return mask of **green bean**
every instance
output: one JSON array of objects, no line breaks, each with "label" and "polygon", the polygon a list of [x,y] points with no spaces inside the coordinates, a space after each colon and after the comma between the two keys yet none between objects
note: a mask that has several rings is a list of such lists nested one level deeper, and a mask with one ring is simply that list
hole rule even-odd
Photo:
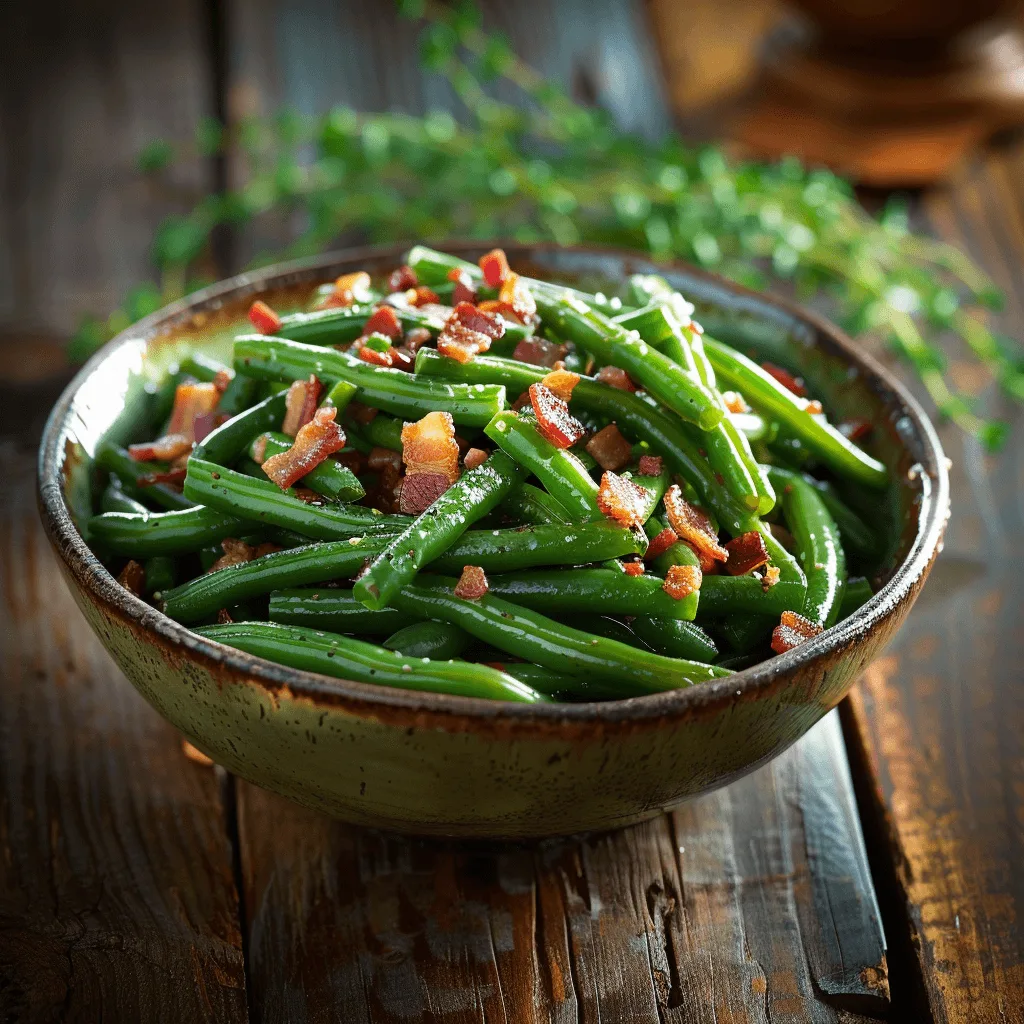
[{"label": "green bean", "polygon": [[580,693],[594,697],[623,697],[684,687],[726,674],[712,666],[658,655],[567,627],[538,613],[488,594],[477,600],[455,598],[453,591],[456,581],[452,578],[421,576],[416,583],[405,587],[393,600],[394,606],[406,612],[453,623],[484,642],[535,663],[576,678]]},{"label": "green bean", "polygon": [[796,542],[800,560],[807,578],[806,596],[802,611],[805,617],[825,628],[834,624],[838,617],[846,580],[846,560],[840,539],[839,530],[817,491],[798,474],[773,466],[771,474],[780,490],[787,524]]},{"label": "green bean", "polygon": [[779,420],[817,454],[819,458],[840,475],[874,488],[884,487],[888,480],[888,472],[885,466],[851,442],[839,431],[821,417],[808,412],[808,401],[795,395],[754,362],[736,351],[710,338],[704,338],[704,345],[717,372],[742,393],[748,403],[763,414]]},{"label": "green bean", "polygon": [[467,471],[397,536],[374,559],[353,587],[354,595],[370,608],[379,608],[390,603],[391,597],[414,578],[420,569],[452,546],[471,524],[498,506],[507,493],[522,482],[522,471],[504,452],[494,452],[482,465]]},{"label": "green bean", "polygon": [[342,589],[309,587],[274,590],[270,594],[268,617],[273,621],[343,633],[389,636],[399,630],[420,620],[392,608],[370,610],[352,596],[351,591]]},{"label": "green bean", "polygon": [[417,420],[430,411],[448,411],[458,425],[484,426],[505,404],[505,389],[499,385],[446,384],[436,380],[425,379],[398,369],[372,365],[346,352],[300,344],[284,339],[245,335],[234,339],[235,369],[262,379],[296,380],[314,374],[329,381],[346,380],[358,386],[361,401],[391,414]]},{"label": "green bean", "polygon": [[326,407],[332,407],[338,410],[339,418],[341,414],[355,397],[358,391],[357,386],[348,381],[339,380],[332,386],[321,404]]},{"label": "green bean", "polygon": [[510,493],[500,509],[509,519],[527,524],[536,524],[569,523],[572,519],[562,505],[548,493],[528,483]]},{"label": "green bean", "polygon": [[94,459],[95,465],[106,470],[119,480],[123,493],[144,505],[148,501],[170,510],[190,509],[195,503],[186,498],[181,492],[165,484],[141,484],[141,480],[150,475],[162,472],[162,467],[154,463],[134,460],[127,450],[106,439],[97,446]]},{"label": "green bean", "polygon": [[174,586],[177,578],[177,564],[174,558],[167,555],[155,555],[146,560],[143,564],[145,583],[145,592],[147,596],[158,595]]},{"label": "green bean", "polygon": [[804,473],[803,478],[808,484],[814,487],[839,529],[841,540],[844,547],[862,559],[869,561],[878,557],[879,543],[876,534],[864,521],[861,517],[846,504],[831,483],[817,480]]},{"label": "green bean", "polygon": [[349,637],[274,623],[247,622],[203,627],[196,630],[202,636],[257,656],[299,669],[350,680],[410,690],[445,693],[478,698],[534,703],[548,699],[514,678],[487,666],[457,661],[434,662],[413,658]]},{"label": "green bean", "polygon": [[698,591],[677,600],[663,589],[663,580],[652,575],[634,576],[615,570],[587,568],[583,569],[535,570],[527,572],[489,576],[489,593],[528,608],[551,615],[581,613],[593,613],[615,615],[646,615],[664,618],[693,619],[698,605]]},{"label": "green bean", "polygon": [[251,528],[249,524],[229,514],[200,506],[194,506],[187,509],[162,512],[130,513],[105,513],[94,516],[88,522],[89,537],[110,552],[132,557],[138,560],[157,555],[183,554]]},{"label": "green bean", "polygon": [[662,499],[671,482],[668,470],[664,469],[658,476],[648,476],[629,473],[624,475],[635,484],[643,488],[646,493],[643,510],[641,514],[642,521],[646,523]]},{"label": "green bean", "polygon": [[542,666],[524,662],[499,662],[491,664],[515,678],[528,687],[557,701],[570,700],[581,695],[585,700],[590,693],[584,686],[582,695],[579,680]]},{"label": "green bean", "polygon": [[696,623],[674,618],[658,618],[639,614],[631,623],[631,627],[636,636],[656,652],[667,656],[711,663],[718,655],[718,649],[711,637]]},{"label": "green bean", "polygon": [[846,618],[851,615],[871,599],[874,593],[870,583],[865,577],[851,577],[847,581],[839,612],[838,621]]},{"label": "green bean", "polygon": [[186,355],[179,364],[179,370],[201,382],[213,382],[220,372],[230,369],[229,367],[217,360],[199,351],[193,351]]},{"label": "green bean", "polygon": [[721,575],[704,575],[701,586],[699,607],[702,618],[728,615],[734,612],[753,612],[777,617],[785,610],[798,610],[803,607],[806,595],[806,587],[798,583],[780,581],[766,590],[758,578],[748,574],[736,577]]},{"label": "green bean", "polygon": [[104,490],[100,499],[100,512],[117,512],[141,515],[146,515],[151,512],[146,506],[125,494],[115,476]]},{"label": "green bean", "polygon": [[403,448],[401,437],[403,425],[402,420],[383,414],[378,414],[369,423],[362,426],[361,431],[363,437],[373,446],[401,452]]},{"label": "green bean", "polygon": [[563,614],[559,612],[556,619],[565,625],[580,631],[615,640],[626,645],[646,650],[654,650],[650,646],[640,639],[632,628],[620,619],[605,614]]},{"label": "green bean", "polygon": [[755,613],[738,613],[723,618],[716,626],[718,633],[728,646],[732,655],[747,655],[757,649],[767,647],[774,627],[778,621],[777,617],[768,616]]},{"label": "green bean", "polygon": [[436,660],[446,660],[460,656],[471,643],[471,637],[458,627],[448,623],[426,620],[402,628],[382,642],[382,646],[389,650],[396,651],[408,657],[425,658]]},{"label": "green bean", "polygon": [[286,412],[287,391],[280,391],[233,417],[213,430],[193,448],[190,459],[203,460],[224,465],[232,464],[248,447],[253,437],[266,431],[279,430]]},{"label": "green bean", "polygon": [[644,341],[660,350],[674,338],[673,325],[665,315],[661,303],[648,303],[635,310],[613,316],[611,320],[627,330],[638,332]]},{"label": "green bean", "polygon": [[[353,502],[364,496],[365,490],[353,472],[336,460],[329,457],[301,478],[302,485],[322,494],[341,502]],[[292,446],[294,440],[281,432],[265,432],[254,438],[249,447],[249,454],[255,458],[261,447],[264,461],[273,455],[288,451]]]},{"label": "green bean", "polygon": [[546,439],[529,419],[510,410],[497,414],[483,430],[510,458],[536,476],[553,498],[575,518],[594,520],[601,518],[602,514],[597,504],[598,486],[577,456],[568,450],[559,448]]}]

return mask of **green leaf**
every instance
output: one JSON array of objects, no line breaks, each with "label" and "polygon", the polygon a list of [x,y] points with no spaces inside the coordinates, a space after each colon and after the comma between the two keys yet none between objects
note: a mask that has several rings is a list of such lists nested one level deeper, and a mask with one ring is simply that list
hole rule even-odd
[{"label": "green leaf", "polygon": [[166,168],[174,158],[174,149],[170,143],[162,139],[154,139],[143,147],[136,159],[138,169],[145,174],[154,174]]},{"label": "green leaf", "polygon": [[75,365],[83,363],[108,340],[110,336],[103,321],[91,316],[86,316],[81,321],[77,329],[69,341],[66,352],[69,362]]},{"label": "green leaf", "polygon": [[153,258],[158,267],[185,266],[197,258],[205,246],[208,238],[208,228],[190,217],[173,216],[166,219],[159,228],[153,246]]},{"label": "green leaf", "polygon": [[196,130],[196,145],[201,155],[212,156],[220,152],[223,142],[223,126],[215,117],[203,116],[198,123]]}]

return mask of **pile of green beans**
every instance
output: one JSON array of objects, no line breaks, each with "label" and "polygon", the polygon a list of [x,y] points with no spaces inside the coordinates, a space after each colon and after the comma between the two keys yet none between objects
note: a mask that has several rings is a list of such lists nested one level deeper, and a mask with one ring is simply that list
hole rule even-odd
[{"label": "pile of green beans", "polygon": [[[887,468],[830,422],[818,403],[789,391],[753,359],[703,335],[686,300],[661,277],[635,274],[616,296],[523,277],[538,312],[512,312],[493,280],[494,262],[477,265],[418,245],[407,255],[407,266],[439,299],[421,307],[380,281],[356,304],[321,308],[334,286],[318,287],[311,308],[252,316],[269,334],[238,332],[229,368],[196,349],[158,385],[158,419],[139,442],[163,436],[182,381],[214,382],[219,396],[215,414],[188,454],[172,464],[136,460],[122,438],[106,438],[97,446],[98,501],[85,533],[115,575],[134,559],[142,570],[141,596],[208,639],[306,671],[370,684],[526,703],[620,699],[709,682],[772,652],[773,632],[786,612],[805,617],[810,632],[827,629],[871,599],[882,539],[848,499],[855,489],[882,493],[890,484]],[[586,435],[567,448],[528,395],[552,370],[529,360],[546,350],[559,352],[576,376],[564,412],[582,423]],[[491,348],[458,360],[442,342],[453,324],[454,270],[498,326]],[[278,487],[260,465],[272,456],[305,458],[310,437],[342,428],[344,450],[299,463],[303,474],[291,488]],[[415,466],[402,434],[407,425],[437,412],[449,432],[434,467]],[[388,341],[379,337],[364,349],[367,320],[386,304],[396,315],[380,314],[397,350],[415,328],[417,349],[387,367]],[[424,510],[400,494],[408,472],[443,474],[438,495]],[[616,459],[588,437],[612,423],[620,434]],[[633,496],[628,517],[608,497],[617,486]],[[310,423],[310,396],[328,412]],[[483,450],[468,469],[460,462],[470,447]],[[679,521],[678,496],[697,508]],[[618,486],[596,459],[629,482]]]}]

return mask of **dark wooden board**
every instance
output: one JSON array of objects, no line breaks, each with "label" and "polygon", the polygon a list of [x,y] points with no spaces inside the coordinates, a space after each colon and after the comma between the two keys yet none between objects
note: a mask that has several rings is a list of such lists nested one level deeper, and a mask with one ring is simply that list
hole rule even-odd
[{"label": "dark wooden board", "polygon": [[837,1021],[857,1013],[882,1014],[888,1006],[884,942],[862,845],[838,720],[833,714],[780,760],[735,785],[639,827],[601,836],[524,846],[462,845],[401,838],[338,824],[249,785],[239,784],[239,831],[249,935],[250,981],[254,1015],[263,1022],[324,1020],[343,1007],[350,1021],[678,1021]]},{"label": "dark wooden board", "polygon": [[138,696],[92,634],[65,587],[34,509],[34,456],[5,439],[0,446],[0,477],[5,483],[0,519],[0,601],[4,618],[0,654],[3,667],[0,707],[0,1017],[5,1021],[246,1021],[247,1013],[238,908],[221,783],[213,771],[185,759],[179,735]]}]

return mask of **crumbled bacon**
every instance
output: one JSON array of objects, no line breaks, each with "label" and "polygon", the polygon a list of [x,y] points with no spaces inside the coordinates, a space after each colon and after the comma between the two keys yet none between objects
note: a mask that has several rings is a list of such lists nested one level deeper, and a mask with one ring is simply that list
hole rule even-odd
[{"label": "crumbled bacon", "polygon": [[723,402],[726,408],[730,413],[739,414],[750,412],[750,407],[739,393],[734,391],[724,391],[722,395]]},{"label": "crumbled bacon", "polygon": [[402,337],[403,331],[401,323],[393,307],[388,305],[380,305],[367,320],[362,331],[363,336],[368,336],[375,333],[380,334],[394,341]]},{"label": "crumbled bacon", "polygon": [[658,533],[654,538],[650,540],[645,556],[648,559],[652,560],[658,557],[667,551],[680,540],[673,530],[669,528],[665,528]]},{"label": "crumbled bacon", "polygon": [[192,450],[192,442],[182,434],[168,434],[154,441],[129,445],[128,452],[135,461],[171,461],[182,455],[186,455]]},{"label": "crumbled bacon", "polygon": [[586,449],[594,458],[603,469],[616,471],[627,465],[632,459],[632,447],[619,430],[616,424],[612,423],[606,426],[591,438],[586,445]]},{"label": "crumbled bacon", "polygon": [[585,435],[586,431],[583,425],[571,415],[566,402],[554,395],[550,389],[540,383],[533,383],[528,390],[531,404],[537,419],[538,429],[542,436],[559,448],[568,449]]},{"label": "crumbled bacon", "polygon": [[187,476],[187,469],[183,465],[163,472],[157,472],[144,475],[138,478],[138,484],[143,487],[157,485],[170,485],[180,490]]},{"label": "crumbled bacon", "polygon": [[322,389],[321,381],[314,375],[310,375],[307,381],[294,381],[290,387],[286,399],[286,412],[281,428],[282,432],[291,437],[295,437],[299,429],[312,420],[316,411]]},{"label": "crumbled bacon", "polygon": [[196,443],[200,442],[218,426],[227,421],[230,417],[223,413],[212,412],[210,413],[201,413],[195,417],[193,429],[194,439]]},{"label": "crumbled bacon", "polygon": [[404,342],[407,349],[414,355],[425,343],[430,342],[431,334],[427,328],[419,327],[415,327],[408,331],[405,336]]},{"label": "crumbled bacon", "polygon": [[415,356],[405,345],[391,349],[390,354],[392,367],[410,373],[414,371],[415,361]]},{"label": "crumbled bacon", "polygon": [[676,600],[682,600],[700,589],[702,581],[702,572],[699,567],[690,565],[673,565],[668,570],[662,588],[667,593]]},{"label": "crumbled bacon", "polygon": [[437,348],[440,353],[461,363],[466,363],[472,360],[474,356],[489,349],[492,341],[501,338],[505,329],[503,320],[483,312],[467,302],[460,302],[446,321],[437,341]]},{"label": "crumbled bacon", "polygon": [[795,376],[785,369],[770,362],[762,362],[760,367],[785,388],[798,397],[805,397],[807,392],[803,379]]},{"label": "crumbled bacon", "polygon": [[346,408],[346,412],[356,424],[365,426],[374,420],[380,411],[372,406],[366,405],[356,400],[351,400]]},{"label": "crumbled bacon", "polygon": [[136,596],[142,596],[145,588],[145,572],[143,566],[135,560],[129,560],[119,574],[116,581]]},{"label": "crumbled bacon", "polygon": [[255,556],[255,547],[240,539],[228,537],[221,541],[222,554],[210,567],[209,574],[231,566],[251,561]]},{"label": "crumbled bacon", "polygon": [[388,279],[388,288],[390,292],[402,292],[416,287],[418,283],[418,279],[414,270],[409,265],[402,265],[392,272]]},{"label": "crumbled bacon", "polygon": [[609,386],[629,392],[635,392],[638,388],[624,369],[607,365],[601,368],[596,375],[596,379]]},{"label": "crumbled bacon", "polygon": [[713,557],[707,550],[701,549],[691,542],[683,541],[698,558],[701,570],[704,575],[712,575],[719,574],[720,562]]},{"label": "crumbled bacon", "polygon": [[283,490],[288,488],[322,462],[330,455],[344,447],[346,440],[345,434],[340,425],[335,422],[336,408],[329,407],[316,410],[313,419],[298,430],[294,444],[287,450],[269,458],[262,464],[263,472]]},{"label": "crumbled bacon", "polygon": [[469,565],[464,567],[462,574],[454,589],[454,595],[459,598],[471,600],[478,600],[487,594],[489,587],[485,572],[481,567]]},{"label": "crumbled bacon", "polygon": [[660,476],[663,471],[663,459],[659,456],[644,455],[640,457],[638,464],[638,471],[641,476]]},{"label": "crumbled bacon", "polygon": [[362,473],[366,465],[366,459],[362,453],[354,449],[347,448],[333,456],[336,460],[351,471],[358,476]]},{"label": "crumbled bacon", "polygon": [[564,368],[554,369],[542,379],[541,383],[550,390],[559,398],[566,402],[570,401],[571,395],[573,390],[580,380],[580,375],[570,371],[566,371]]},{"label": "crumbled bacon", "polygon": [[513,359],[534,365],[551,367],[563,358],[567,350],[565,345],[554,343],[542,338],[530,337],[522,340],[517,344],[512,355]]},{"label": "crumbled bacon", "polygon": [[189,441],[195,440],[195,423],[198,416],[214,412],[220,397],[214,384],[203,382],[184,382],[176,387],[174,403],[168,427],[167,433],[184,435]]},{"label": "crumbled bacon", "polygon": [[402,481],[400,492],[399,509],[404,514],[418,515],[431,506],[437,498],[452,485],[444,473],[425,472],[413,474],[407,474]]},{"label": "crumbled bacon", "polygon": [[763,536],[757,531],[749,531],[728,542],[725,546],[729,556],[725,566],[728,575],[737,576],[744,575],[766,564],[769,556]]},{"label": "crumbled bacon", "polygon": [[469,470],[475,469],[487,461],[489,455],[487,451],[478,448],[472,447],[466,453],[463,460],[465,468]]},{"label": "crumbled bacon", "polygon": [[254,460],[261,465],[266,460],[266,450],[269,438],[267,434],[263,433],[252,443],[251,454]]},{"label": "crumbled bacon", "polygon": [[729,553],[719,543],[710,521],[703,511],[686,501],[678,485],[673,484],[667,491],[663,500],[670,525],[678,537],[691,545],[703,561],[728,561]]},{"label": "crumbled bacon", "polygon": [[389,348],[383,351],[379,351],[366,345],[362,345],[356,353],[359,359],[370,364],[389,368],[393,366],[393,351]]},{"label": "crumbled bacon", "polygon": [[864,439],[867,435],[871,433],[873,426],[870,422],[860,419],[855,419],[841,422],[838,428],[845,437],[852,442],[858,442]]},{"label": "crumbled bacon", "polygon": [[332,299],[332,305],[348,307],[356,303],[369,301],[370,297],[371,279],[369,274],[363,271],[343,275],[336,279]]},{"label": "crumbled bacon", "polygon": [[458,479],[459,448],[456,441],[452,416],[448,412],[433,411],[414,423],[405,423],[402,429],[402,458],[406,466],[407,475],[438,473],[444,476],[449,485]]},{"label": "crumbled bacon", "polygon": [[402,458],[401,453],[389,448],[373,447],[367,457],[367,467],[374,471],[381,471],[390,467],[397,471],[401,469]]},{"label": "crumbled bacon", "polygon": [[317,506],[322,506],[326,503],[323,496],[317,492],[307,487],[294,487],[292,490],[293,496],[298,498],[308,505]]},{"label": "crumbled bacon", "polygon": [[804,407],[804,411],[811,415],[821,415],[824,410],[821,402],[817,400],[809,400]]},{"label": "crumbled bacon", "polygon": [[518,412],[530,405],[530,399],[529,392],[525,391],[519,395],[515,401],[513,402],[511,407],[513,411]]},{"label": "crumbled bacon", "polygon": [[438,294],[431,289],[425,286],[420,286],[411,290],[407,293],[410,305],[417,307],[440,304],[440,298]]},{"label": "crumbled bacon", "polygon": [[471,277],[465,269],[453,268],[448,274],[448,280],[454,282],[452,301],[456,305],[462,302],[468,302],[474,305],[477,301],[477,293]]},{"label": "crumbled bacon", "polygon": [[647,509],[647,491],[631,481],[612,472],[604,472],[597,496],[597,503],[600,510],[606,517],[630,528],[642,526],[644,515]]},{"label": "crumbled bacon", "polygon": [[528,286],[517,274],[510,273],[501,284],[499,295],[499,302],[507,305],[512,313],[523,323],[531,323],[536,315],[536,302]]},{"label": "crumbled bacon", "polygon": [[823,632],[821,626],[792,611],[783,611],[780,623],[773,631],[771,645],[773,651],[778,654],[783,654]]},{"label": "crumbled bacon", "polygon": [[781,571],[779,567],[775,566],[768,566],[765,571],[761,581],[763,591],[766,593],[775,585],[779,582]]},{"label": "crumbled bacon", "polygon": [[483,274],[484,280],[489,287],[498,288],[504,283],[511,273],[506,254],[502,249],[496,248],[480,258],[478,264]]},{"label": "crumbled bacon", "polygon": [[268,304],[261,300],[256,300],[251,306],[248,313],[249,318],[254,327],[262,334],[273,334],[281,329],[282,321],[280,317]]},{"label": "crumbled bacon", "polygon": [[223,395],[235,375],[233,370],[227,367],[223,367],[216,372],[212,383],[219,394]]},{"label": "crumbled bacon", "polygon": [[643,561],[632,561],[623,563],[624,572],[628,575],[635,577],[644,575],[645,569]]}]

